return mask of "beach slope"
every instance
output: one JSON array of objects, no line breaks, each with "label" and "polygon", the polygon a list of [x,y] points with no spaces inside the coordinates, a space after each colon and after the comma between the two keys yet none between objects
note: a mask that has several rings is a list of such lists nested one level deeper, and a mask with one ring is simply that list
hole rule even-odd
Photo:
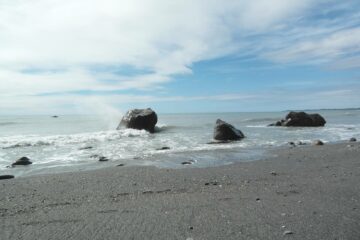
[{"label": "beach slope", "polygon": [[115,167],[92,171],[27,177],[0,181],[0,239],[142,239],[228,239],[327,239],[337,239],[356,240],[360,239],[360,144],[355,143],[320,145],[278,149],[273,151],[266,160],[242,163],[213,168],[159,169],[152,167]]}]

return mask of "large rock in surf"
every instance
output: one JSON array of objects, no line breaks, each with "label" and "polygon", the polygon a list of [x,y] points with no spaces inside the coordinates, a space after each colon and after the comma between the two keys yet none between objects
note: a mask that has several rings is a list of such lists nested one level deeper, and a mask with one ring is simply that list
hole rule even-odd
[{"label": "large rock in surf", "polygon": [[17,160],[13,163],[12,162],[12,166],[21,165],[28,165],[32,164],[32,163],[29,158],[25,157],[23,157]]},{"label": "large rock in surf", "polygon": [[273,124],[268,125],[270,126],[274,126],[295,127],[320,127],[325,125],[326,123],[325,119],[319,114],[308,114],[304,112],[289,112],[285,118]]},{"label": "large rock in surf", "polygon": [[223,141],[234,140],[239,140],[245,137],[243,133],[230,124],[225,122],[220,119],[217,119],[216,124],[214,130],[214,139],[217,140]]},{"label": "large rock in surf", "polygon": [[128,111],[122,119],[117,129],[118,130],[123,127],[127,128],[131,128],[140,130],[144,129],[150,132],[150,133],[154,133],[155,129],[155,126],[157,122],[157,114],[150,108],[146,108],[148,109],[133,109]]}]

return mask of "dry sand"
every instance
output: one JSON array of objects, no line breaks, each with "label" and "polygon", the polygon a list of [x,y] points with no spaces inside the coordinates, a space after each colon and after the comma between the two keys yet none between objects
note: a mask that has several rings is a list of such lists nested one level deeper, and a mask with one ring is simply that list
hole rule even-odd
[{"label": "dry sand", "polygon": [[211,168],[167,169],[159,169],[152,167],[117,167],[85,172],[69,173],[0,180],[0,239],[125,239],[238,239],[293,239],[360,240],[360,144],[354,143],[320,146],[308,146],[285,149],[279,149],[274,152],[277,156],[264,160]]}]

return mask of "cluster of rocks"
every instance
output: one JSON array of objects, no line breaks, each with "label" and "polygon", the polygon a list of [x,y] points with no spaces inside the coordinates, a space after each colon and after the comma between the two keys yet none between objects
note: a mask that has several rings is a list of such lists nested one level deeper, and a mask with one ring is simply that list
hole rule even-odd
[{"label": "cluster of rocks", "polygon": [[[130,128],[142,130],[143,129],[151,133],[155,133],[155,126],[158,120],[157,115],[150,107],[146,109],[133,109],[128,111],[121,120],[121,121],[117,129],[126,128]],[[316,113],[310,114],[303,112],[295,112],[291,111],[284,118],[274,123],[267,126],[296,127],[323,127],[326,123],[326,121],[322,115]],[[232,125],[220,119],[217,119],[214,128],[213,139],[216,140],[208,143],[211,144],[226,143],[243,139],[245,136],[242,131],[236,128]],[[289,144],[293,146],[298,145],[304,145],[307,143],[301,142],[289,142]],[[313,145],[323,145],[324,143],[320,140],[313,141]],[[171,149],[168,147],[163,147],[156,150],[166,150]],[[354,142],[357,140],[351,137],[350,142]]]},{"label": "cluster of rocks", "polygon": [[[150,108],[145,109],[133,109],[128,111],[121,120],[119,126],[118,124],[117,130],[124,128],[129,128],[141,130],[145,130],[151,133],[155,133],[155,127],[158,119],[156,113]],[[214,131],[214,139],[220,141],[228,141],[239,140],[245,137],[243,133],[230,124],[225,122],[220,119],[218,119],[215,126]],[[168,147],[164,147],[157,150],[165,150],[169,149]]]},{"label": "cluster of rocks", "polygon": [[280,120],[275,123],[268,125],[270,126],[274,126],[293,127],[321,127],[325,125],[326,123],[325,119],[319,114],[308,114],[304,112],[291,112],[286,115],[285,119]]}]

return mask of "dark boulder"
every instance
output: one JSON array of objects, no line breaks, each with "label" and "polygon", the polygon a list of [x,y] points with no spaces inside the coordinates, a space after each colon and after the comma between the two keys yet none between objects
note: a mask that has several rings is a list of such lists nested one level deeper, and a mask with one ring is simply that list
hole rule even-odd
[{"label": "dark boulder", "polygon": [[133,109],[128,111],[122,119],[118,127],[117,126],[117,130],[121,129],[122,127],[136,129],[141,130],[143,129],[153,134],[155,130],[155,126],[157,122],[157,114],[150,108],[146,108],[148,109]]},{"label": "dark boulder", "polygon": [[216,122],[216,124],[214,130],[214,139],[217,140],[221,141],[234,140],[239,140],[245,137],[243,133],[230,124],[218,119]]},{"label": "dark boulder", "polygon": [[270,126],[274,126],[295,127],[320,127],[325,125],[326,123],[325,119],[319,114],[308,114],[304,112],[289,112],[285,118],[273,124],[268,125]]},{"label": "dark boulder", "polygon": [[349,142],[356,142],[357,140],[357,139],[353,137],[351,138],[350,138]]},{"label": "dark boulder", "polygon": [[29,158],[25,157],[23,157],[17,160],[17,161],[12,164],[12,166],[21,165],[28,165],[32,164],[32,163]]}]

